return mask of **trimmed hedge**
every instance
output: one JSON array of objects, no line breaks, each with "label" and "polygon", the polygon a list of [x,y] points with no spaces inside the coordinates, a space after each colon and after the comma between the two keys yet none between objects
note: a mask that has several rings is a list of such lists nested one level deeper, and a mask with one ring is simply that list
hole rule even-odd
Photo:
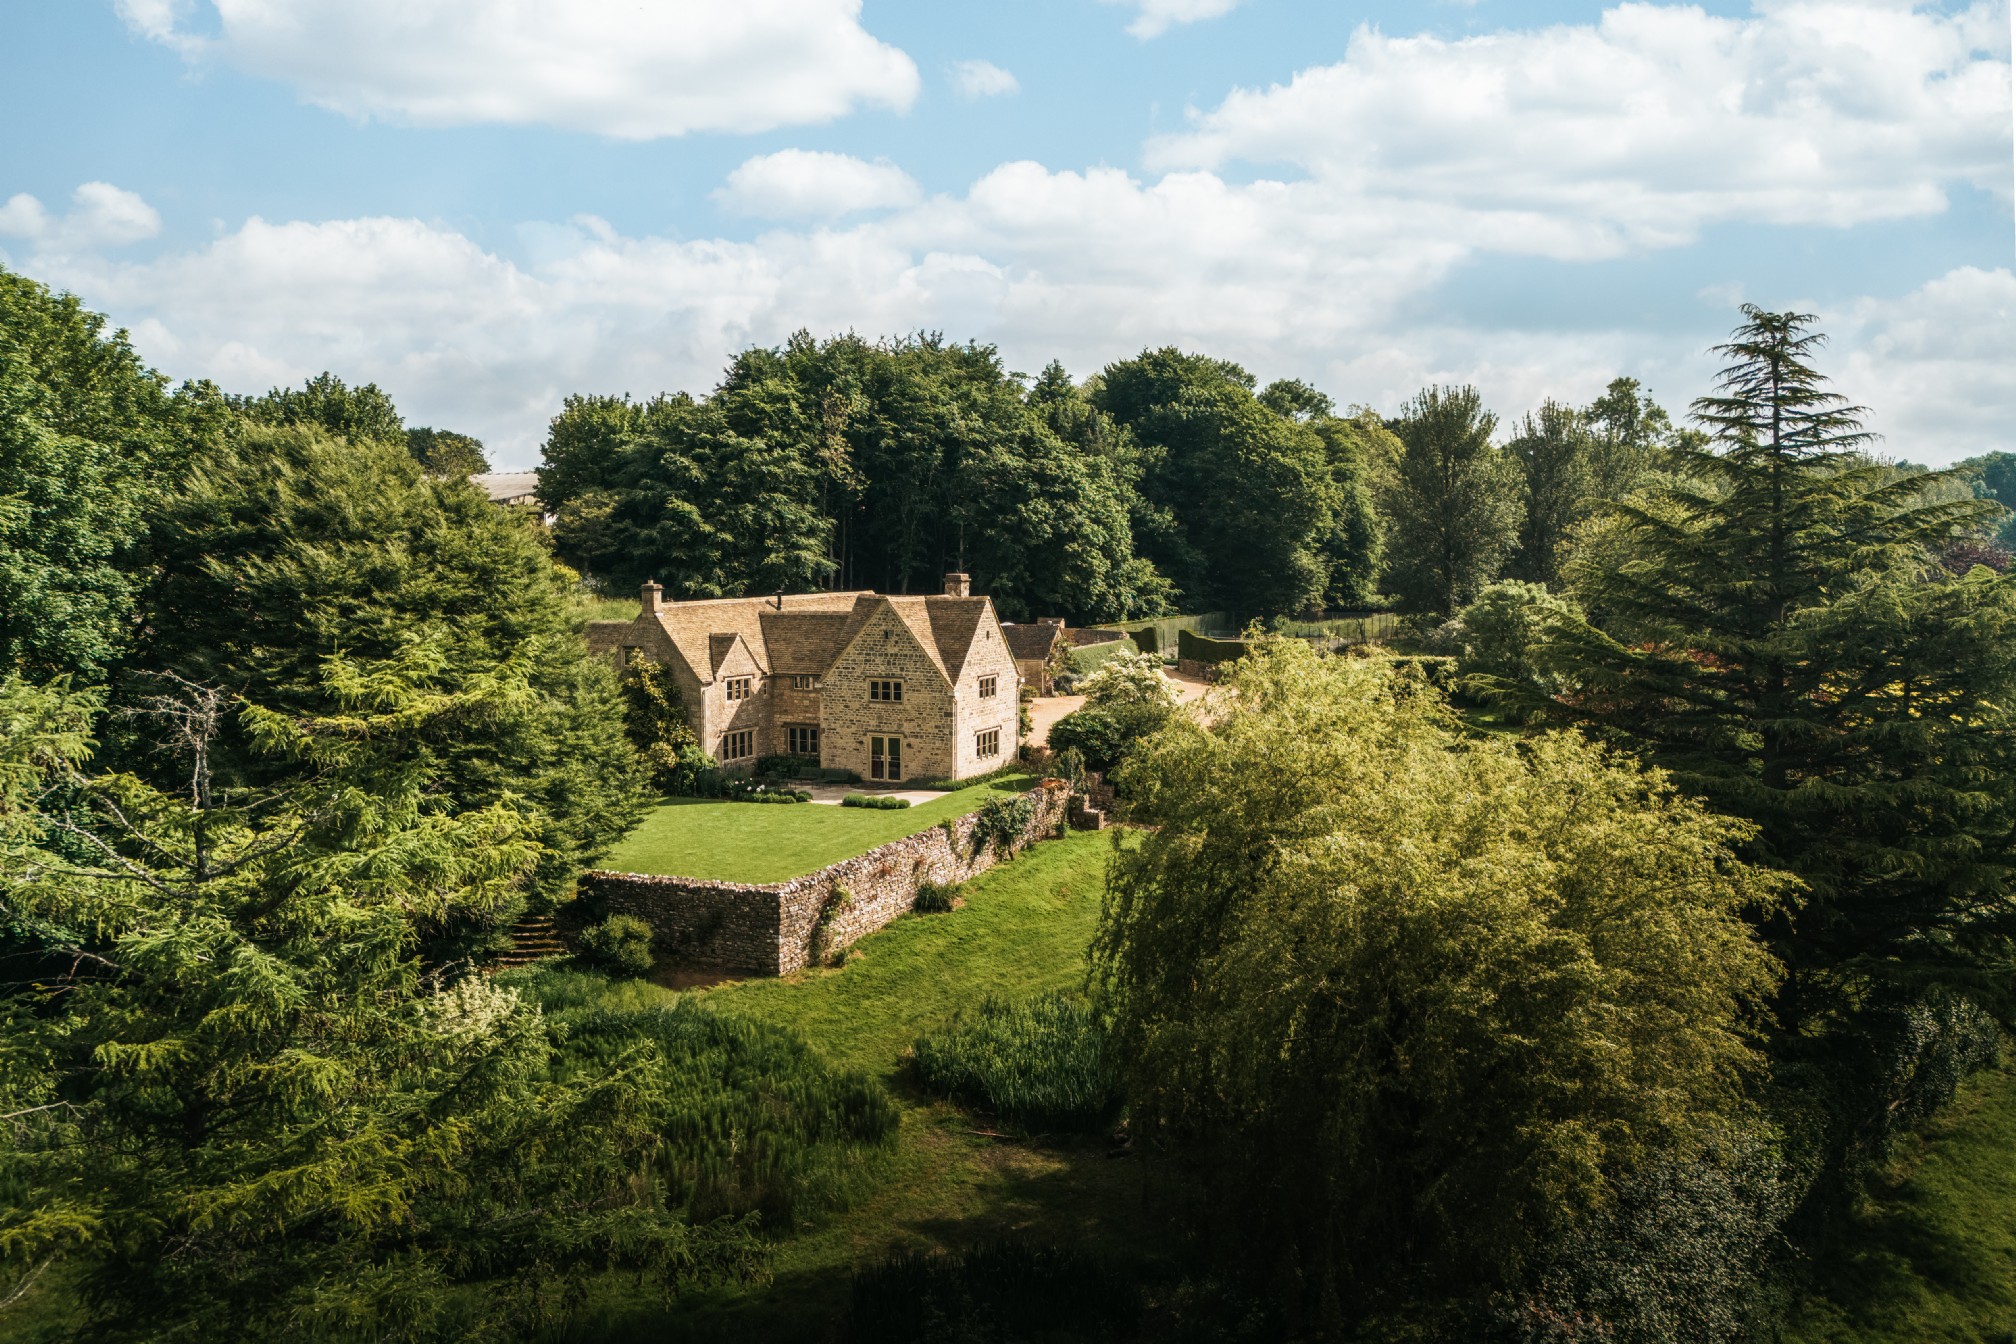
[{"label": "trimmed hedge", "polygon": [[898,810],[912,807],[910,800],[899,797],[884,795],[850,794],[842,798],[842,806],[880,810]]},{"label": "trimmed hedge", "polygon": [[1211,632],[1234,629],[1232,618],[1225,613],[1212,612],[1192,615],[1167,616],[1144,620],[1112,622],[1108,626],[1129,632],[1143,651],[1167,654],[1175,651],[1181,632],[1187,630],[1194,634],[1207,635]]},{"label": "trimmed hedge", "polygon": [[1112,658],[1123,655],[1132,655],[1141,651],[1131,637],[1098,644],[1073,648],[1068,651],[1066,658],[1069,672],[1075,675],[1084,675]]},{"label": "trimmed hedge", "polygon": [[1214,664],[1236,661],[1249,651],[1247,642],[1240,639],[1212,639],[1184,629],[1178,636],[1178,655],[1180,660]]}]

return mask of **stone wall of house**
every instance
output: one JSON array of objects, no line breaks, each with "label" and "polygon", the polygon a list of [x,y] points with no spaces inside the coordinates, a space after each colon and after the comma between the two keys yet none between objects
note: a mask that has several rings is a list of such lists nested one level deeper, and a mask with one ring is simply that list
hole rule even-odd
[{"label": "stone wall of house", "polygon": [[[821,681],[822,765],[855,771],[865,780],[872,780],[870,737],[878,735],[900,737],[903,744],[903,780],[954,778],[957,764],[952,745],[956,722],[956,702],[945,677],[893,610],[885,606],[871,618]],[[903,684],[902,702],[870,701],[868,682],[874,679],[895,679]]]},{"label": "stone wall of house", "polygon": [[[831,956],[911,910],[921,883],[959,883],[990,868],[1004,857],[993,843],[974,853],[975,815],[970,814],[806,876],[775,884],[742,884],[598,871],[584,875],[582,886],[592,908],[639,917],[653,926],[655,952],[666,959],[684,964],[765,975],[784,975]],[[1061,780],[1046,780],[1028,792],[1034,812],[1009,854],[1057,834],[1067,815],[1071,792]]]},{"label": "stone wall of house", "polygon": [[[955,758],[953,778],[964,778],[993,771],[1014,760],[1019,742],[1019,672],[997,621],[990,611],[979,624],[954,693],[956,712],[952,743]],[[998,749],[993,755],[982,757],[977,747],[980,732],[998,730]],[[983,677],[995,677],[995,694],[989,698],[979,695]]]}]

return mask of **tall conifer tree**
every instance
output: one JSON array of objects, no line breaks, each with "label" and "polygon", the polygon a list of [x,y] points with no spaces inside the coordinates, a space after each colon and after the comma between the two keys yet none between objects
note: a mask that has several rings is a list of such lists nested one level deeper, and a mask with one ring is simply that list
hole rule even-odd
[{"label": "tall conifer tree", "polygon": [[2016,586],[1985,570],[1953,577],[1932,556],[1957,530],[1981,525],[1994,506],[1931,495],[1948,473],[1900,475],[1865,457],[1864,411],[1830,389],[1811,361],[1824,339],[1807,315],[1748,309],[1724,356],[1717,394],[1695,402],[1695,418],[1714,434],[1713,443],[1676,445],[1677,480],[1621,506],[1621,562],[1587,580],[1607,629],[1565,627],[1552,653],[1580,690],[1556,706],[1628,743],[1724,810],[1760,823],[1759,857],[1798,872],[1811,887],[1807,910],[1777,931],[1797,987],[1825,990],[1967,969],[2016,931],[2010,832],[2016,824]]}]

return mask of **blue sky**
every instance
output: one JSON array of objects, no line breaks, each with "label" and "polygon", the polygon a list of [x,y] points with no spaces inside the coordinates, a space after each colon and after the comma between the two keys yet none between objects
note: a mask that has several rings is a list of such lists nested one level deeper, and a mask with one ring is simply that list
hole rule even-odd
[{"label": "blue sky", "polygon": [[481,0],[9,0],[0,12],[0,112],[16,130],[0,148],[0,260],[108,310],[162,370],[252,392],[326,368],[388,388],[410,419],[479,433],[502,465],[531,465],[547,419],[568,391],[704,390],[734,349],[807,328],[885,334],[923,327],[997,343],[1016,369],[1061,357],[1081,377],[1148,344],[1180,343],[1316,382],[1339,400],[1390,409],[1425,381],[1475,381],[1507,419],[1550,395],[1584,401],[1618,372],[1638,375],[1675,406],[1705,389],[1706,351],[1746,301],[1816,310],[1836,339],[1828,365],[1902,457],[1938,462],[2016,441],[2016,333],[2008,5],[1784,0],[1755,4],[1318,3],[1313,0],[1029,0],[1013,6],[878,0],[546,0],[503,7]]}]

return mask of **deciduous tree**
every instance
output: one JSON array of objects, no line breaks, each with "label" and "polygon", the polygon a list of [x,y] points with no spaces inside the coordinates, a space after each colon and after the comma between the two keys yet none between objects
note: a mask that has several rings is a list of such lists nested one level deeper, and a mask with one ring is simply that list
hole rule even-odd
[{"label": "deciduous tree", "polygon": [[1443,614],[1456,610],[1499,574],[1517,542],[1522,511],[1520,474],[1514,462],[1490,441],[1497,422],[1474,387],[1446,388],[1428,387],[1405,405],[1392,427],[1403,446],[1385,502],[1390,521],[1387,586],[1414,611]]},{"label": "deciduous tree", "polygon": [[1095,978],[1113,1015],[1137,1140],[1193,1158],[1207,1186],[1206,1220],[1214,1250],[1286,1293],[1312,1322],[1355,1317],[1408,1296],[1475,1301],[1515,1284],[1558,1239],[1609,1204],[1623,1175],[1658,1157],[1695,1153],[1746,1116],[1743,1080],[1757,1068],[1745,1016],[1774,985],[1774,968],[1743,915],[1781,900],[1788,881],[1734,857],[1750,826],[1715,816],[1652,773],[1567,732],[1517,742],[1462,733],[1439,698],[1380,659],[1322,658],[1293,641],[1271,641],[1237,665],[1212,714],[1174,719],[1121,770],[1145,830],[1140,845],[1118,852],[1095,949]]}]

